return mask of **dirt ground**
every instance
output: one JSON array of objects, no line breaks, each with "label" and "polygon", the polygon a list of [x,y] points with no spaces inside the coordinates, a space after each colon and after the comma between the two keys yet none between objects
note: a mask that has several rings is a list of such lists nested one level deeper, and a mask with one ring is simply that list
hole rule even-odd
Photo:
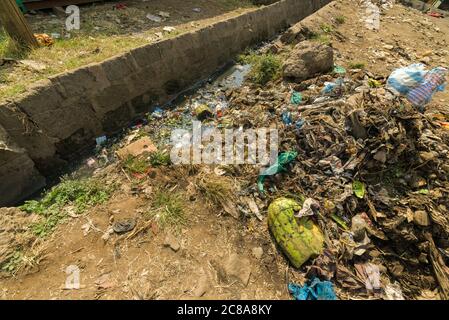
[{"label": "dirt ground", "polygon": [[[173,173],[166,170],[156,170],[156,178],[139,186],[143,188],[154,188],[163,186],[171,192],[180,191],[187,206],[187,226],[170,230],[162,230],[155,224],[149,225],[140,215],[148,209],[149,199],[141,196],[131,196],[129,180],[114,172],[110,178],[118,179],[121,190],[106,204],[95,208],[82,217],[74,219],[63,225],[43,245],[39,257],[40,261],[24,274],[1,280],[2,299],[192,299],[196,298],[209,299],[288,299],[288,294],[284,285],[287,266],[281,257],[276,254],[276,250],[267,232],[251,222],[237,224],[234,218],[227,216],[219,216],[220,211],[207,206],[202,199],[189,201],[189,186],[191,179],[185,179],[186,172]],[[111,222],[137,217],[136,230],[143,229],[141,233],[122,235],[105,241],[102,237]],[[223,261],[234,254],[238,255],[238,273],[251,272],[245,284],[238,278],[223,281]],[[69,265],[79,266],[81,288],[77,290],[64,290],[67,275],[65,271]],[[166,244],[167,234],[175,237],[181,246],[176,252]],[[255,257],[252,253],[252,248],[263,248],[263,257]],[[92,226],[86,233],[83,228],[86,223]]]},{"label": "dirt ground", "polygon": [[[28,264],[14,275],[0,278],[0,298],[5,299],[292,299],[286,287],[290,282],[305,283],[309,269],[292,269],[285,257],[280,253],[269,232],[266,219],[267,205],[261,204],[262,221],[253,216],[233,217],[222,208],[211,206],[198,188],[198,175],[213,179],[223,176],[213,168],[167,167],[153,169],[137,182],[122,170],[120,164],[111,164],[95,174],[106,184],[117,183],[120,187],[106,203],[93,207],[80,216],[68,218],[47,238],[37,240],[32,247]],[[434,18],[417,11],[398,5],[383,11],[380,30],[367,30],[362,19],[365,10],[351,0],[341,0],[308,18],[304,23],[320,35],[319,41],[333,44],[336,64],[352,70],[361,65],[374,77],[385,78],[396,68],[421,61],[431,67],[449,65],[449,18]],[[394,263],[389,264],[381,270],[383,286],[387,277],[400,278],[404,272],[404,296],[411,299],[441,299],[441,290],[428,262],[416,262],[406,254],[407,248]],[[176,228],[162,228],[143,216],[151,208],[152,194],[157,188],[173,194],[179,194],[185,206],[187,223]],[[363,279],[353,275],[354,280],[335,288],[339,299],[378,299],[382,297],[365,292]],[[436,94],[423,117],[431,118],[433,114],[441,113],[447,122],[449,110],[449,90]],[[112,234],[105,239],[104,235],[113,222],[130,218],[136,219],[137,223],[133,231],[120,235]],[[65,290],[66,268],[72,265],[79,266],[81,289]],[[257,174],[243,169],[232,178],[236,189],[251,186],[257,179]],[[252,87],[246,86],[234,92],[234,103],[246,108]],[[278,84],[268,86],[269,95],[275,103],[281,103],[289,89],[277,92]],[[383,254],[390,259],[397,256],[380,245],[378,250],[373,250],[371,258],[376,259]],[[315,181],[313,196],[325,191],[327,181],[323,179],[321,186]],[[217,14],[212,3],[205,1],[204,12],[211,15]],[[251,108],[252,116],[250,122],[265,116]],[[199,7],[198,1],[186,2],[186,10],[190,12],[192,6]],[[305,182],[292,177],[289,183],[300,185]],[[179,13],[179,19],[188,19],[183,13]],[[362,288],[350,292],[351,287]],[[352,273],[345,268],[344,274]],[[272,48],[278,47],[278,40]]]}]

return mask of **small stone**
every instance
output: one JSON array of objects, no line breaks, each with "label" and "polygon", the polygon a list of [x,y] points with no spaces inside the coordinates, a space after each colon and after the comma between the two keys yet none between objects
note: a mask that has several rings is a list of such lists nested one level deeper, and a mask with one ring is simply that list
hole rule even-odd
[{"label": "small stone", "polygon": [[262,258],[263,254],[263,248],[261,247],[254,247],[252,250],[252,254],[256,259],[260,260]]},{"label": "small stone", "polygon": [[237,254],[231,254],[224,262],[222,266],[224,273],[229,283],[233,278],[239,280],[242,284],[246,286],[248,285],[251,273],[251,268],[250,261],[248,258],[241,256]]},{"label": "small stone", "polygon": [[387,161],[387,157],[386,152],[385,150],[380,150],[372,157],[376,160],[382,163],[385,163]]},{"label": "small stone", "polygon": [[427,254],[422,252],[421,252],[420,256],[418,258],[419,261],[424,264],[428,264],[429,263],[427,258]]},{"label": "small stone", "polygon": [[421,58],[420,61],[421,62],[425,64],[430,64],[432,62],[432,58],[428,56]]},{"label": "small stone", "polygon": [[167,26],[163,28],[163,31],[170,33],[176,30],[176,29],[175,27]]},{"label": "small stone", "polygon": [[157,16],[152,14],[148,14],[147,13],[146,18],[154,22],[158,22],[158,23],[162,21],[162,18],[159,16]]},{"label": "small stone", "polygon": [[428,215],[426,211],[420,210],[414,212],[414,217],[413,219],[414,223],[420,226],[429,226],[430,224],[429,216]]},{"label": "small stone", "polygon": [[128,156],[132,156],[135,157],[140,155],[145,152],[149,153],[157,151],[157,149],[150,138],[146,137],[144,137],[120,149],[116,152],[119,158],[123,160],[127,158]]},{"label": "small stone", "polygon": [[101,276],[95,281],[95,283],[98,289],[107,289],[115,287],[117,283],[116,282],[113,278],[112,280],[109,274],[105,274]]},{"label": "small stone", "polygon": [[169,18],[170,17],[170,13],[162,11],[159,11],[158,14],[158,16],[165,18]]},{"label": "small stone", "polygon": [[164,246],[169,247],[175,252],[179,251],[180,247],[179,241],[170,233],[168,234],[167,234],[164,240]]}]

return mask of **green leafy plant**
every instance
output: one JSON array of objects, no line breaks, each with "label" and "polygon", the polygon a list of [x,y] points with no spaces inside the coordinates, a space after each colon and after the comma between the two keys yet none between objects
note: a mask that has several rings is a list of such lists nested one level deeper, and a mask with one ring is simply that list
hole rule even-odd
[{"label": "green leafy plant", "polygon": [[9,273],[14,273],[22,262],[23,255],[21,251],[19,250],[15,252],[14,253],[7,261],[0,265],[0,270]]},{"label": "green leafy plant", "polygon": [[27,201],[20,208],[26,212],[33,213],[40,215],[44,218],[32,226],[33,232],[39,236],[45,236],[52,232],[58,223],[66,217],[67,211],[63,209],[69,205],[76,214],[80,214],[90,207],[99,204],[103,203],[108,200],[115,186],[107,186],[99,181],[94,179],[88,179],[72,180],[64,177],[61,182],[46,193],[40,201],[35,200]]},{"label": "green leafy plant", "polygon": [[150,165],[149,161],[144,157],[140,156],[141,157],[134,157],[130,155],[123,161],[123,166],[128,173],[135,174],[142,174],[146,172]]},{"label": "green leafy plant", "polygon": [[156,152],[152,152],[149,157],[150,164],[154,167],[162,166],[166,166],[170,164],[171,162],[170,158],[170,154],[166,152],[160,151],[154,151]]},{"label": "green leafy plant", "polygon": [[270,53],[264,54],[258,54],[254,52],[251,52],[248,54],[240,57],[240,61],[247,64],[251,64],[251,70],[249,74],[249,78],[255,83],[260,85],[264,85],[270,81],[279,78],[281,74],[281,61],[277,56]]}]

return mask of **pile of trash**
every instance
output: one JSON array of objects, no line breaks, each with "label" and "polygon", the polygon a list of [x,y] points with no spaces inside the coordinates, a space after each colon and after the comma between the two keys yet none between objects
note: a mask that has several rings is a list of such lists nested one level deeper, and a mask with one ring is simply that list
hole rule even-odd
[{"label": "pile of trash", "polygon": [[[298,270],[304,270],[308,281],[331,281],[342,298],[381,298],[388,299],[449,298],[449,269],[445,264],[449,256],[449,218],[446,213],[449,205],[449,133],[445,115],[425,108],[436,91],[444,89],[446,69],[438,68],[428,71],[419,64],[396,70],[388,79],[357,69],[347,71],[337,65],[328,74],[316,76],[300,82],[286,82],[279,80],[262,89],[244,86],[229,93],[229,112],[235,124],[259,127],[276,125],[280,132],[282,171],[278,166],[269,173],[260,175],[253,195],[268,208],[268,226],[278,247]],[[401,75],[418,67],[421,77],[413,74],[414,82],[406,91],[394,90],[403,79]],[[290,290],[296,297],[308,295],[301,290],[310,290],[292,283]],[[294,154],[293,159],[287,160],[287,154]]]},{"label": "pile of trash", "polygon": [[[168,143],[170,129],[189,126],[194,118],[209,126],[244,128],[277,127],[280,135],[280,154],[277,162],[261,173],[257,167],[247,167],[243,170],[224,170],[242,184],[235,205],[243,218],[253,215],[261,221],[263,209],[267,209],[269,230],[278,247],[297,270],[302,271],[309,282],[301,285],[290,283],[290,290],[296,298],[320,299],[319,286],[324,286],[323,297],[338,298],[382,298],[386,299],[449,298],[449,274],[445,262],[449,257],[449,218],[446,214],[449,203],[449,133],[445,115],[426,108],[435,92],[444,89],[446,69],[437,68],[427,72],[421,64],[395,70],[388,79],[360,69],[347,70],[328,61],[332,56],[326,46],[301,43],[299,50],[322,50],[321,54],[303,55],[293,50],[298,65],[291,67],[295,59],[285,59],[287,72],[286,79],[279,79],[262,88],[242,79],[238,70],[248,72],[247,66],[235,66],[230,77],[210,83],[172,110],[156,108],[149,116],[143,127],[158,145]],[[310,56],[322,61],[311,71],[309,61],[299,61]],[[237,71],[239,85],[226,85]],[[247,186],[244,182],[250,178],[253,183]],[[309,65],[309,74],[303,69]]]}]

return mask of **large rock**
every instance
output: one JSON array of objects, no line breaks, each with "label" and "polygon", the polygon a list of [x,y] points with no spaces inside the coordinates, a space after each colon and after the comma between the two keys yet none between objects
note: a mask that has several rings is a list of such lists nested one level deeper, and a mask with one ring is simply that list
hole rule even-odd
[{"label": "large rock", "polygon": [[313,77],[318,74],[327,72],[333,68],[334,61],[333,60],[333,49],[328,45],[322,43],[310,41],[304,41],[295,46],[292,52],[287,60],[284,64],[283,69],[284,78],[296,81],[302,81]]}]

